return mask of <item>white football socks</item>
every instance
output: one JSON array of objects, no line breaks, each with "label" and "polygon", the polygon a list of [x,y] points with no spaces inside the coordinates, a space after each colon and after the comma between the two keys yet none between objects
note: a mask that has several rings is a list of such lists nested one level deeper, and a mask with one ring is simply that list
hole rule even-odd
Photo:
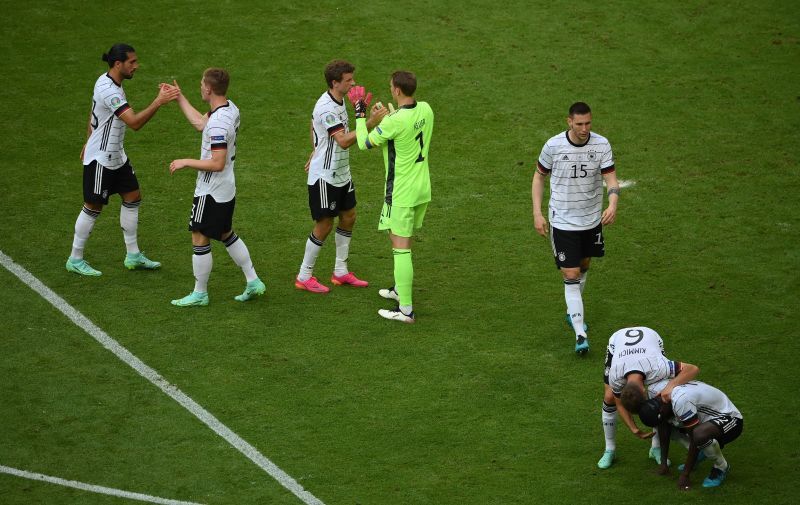
[{"label": "white football socks", "polygon": [[74,259],[83,259],[83,255],[86,243],[90,235],[100,211],[93,211],[84,206],[76,219],[73,242],[72,249],[70,256]]},{"label": "white football socks", "polygon": [[573,328],[577,337],[582,336],[586,337],[586,333],[583,328],[584,324],[583,304],[582,300],[579,280],[564,280],[565,302],[566,300],[567,312],[571,318]]},{"label": "white football socks", "polygon": [[319,240],[311,233],[309,236],[305,246],[305,252],[304,256],[297,279],[302,282],[306,281],[312,277],[313,271],[315,264],[324,242]]},{"label": "white football socks", "polygon": [[608,405],[603,400],[602,411],[602,422],[605,441],[605,451],[615,451],[616,447],[615,441],[617,428],[617,417],[618,417],[616,405]]},{"label": "white football socks", "polygon": [[138,224],[139,206],[142,200],[138,200],[134,202],[122,202],[120,209],[120,225],[123,232],[123,236],[128,254],[135,254],[140,252],[138,244]]},{"label": "white football socks", "polygon": [[[243,240],[234,233],[229,239],[225,241],[226,248],[231,258],[242,270],[248,282],[252,281],[258,278],[255,270],[247,247]],[[232,237],[236,238],[232,241],[230,241]]]},{"label": "white football socks", "polygon": [[352,231],[345,230],[337,227],[335,235],[336,255],[334,274],[340,277],[348,274],[349,272],[347,264],[349,253],[349,249],[352,235]]},{"label": "white football socks", "polygon": [[194,246],[194,253],[192,257],[193,272],[196,280],[195,284],[194,291],[200,293],[206,293],[208,281],[212,269],[213,261],[211,251],[211,244],[204,246]]}]

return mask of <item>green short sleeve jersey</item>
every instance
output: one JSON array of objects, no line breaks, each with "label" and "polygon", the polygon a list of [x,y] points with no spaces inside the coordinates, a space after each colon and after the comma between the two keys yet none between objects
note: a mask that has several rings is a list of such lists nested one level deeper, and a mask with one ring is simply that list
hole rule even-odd
[{"label": "green short sleeve jersey", "polygon": [[428,155],[434,124],[434,114],[427,102],[415,102],[414,104],[402,106],[393,113],[385,117],[379,125],[370,132],[366,140],[366,147],[382,146],[386,171],[385,200],[387,204],[405,207],[413,207],[431,200],[431,190]]}]

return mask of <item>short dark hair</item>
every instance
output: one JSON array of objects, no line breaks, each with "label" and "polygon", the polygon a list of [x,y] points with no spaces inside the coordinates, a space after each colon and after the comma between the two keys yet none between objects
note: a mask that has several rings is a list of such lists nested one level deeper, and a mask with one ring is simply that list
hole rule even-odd
[{"label": "short dark hair", "polygon": [[620,396],[620,400],[624,408],[630,412],[638,415],[640,409],[646,398],[642,387],[637,383],[627,382],[622,389]]},{"label": "short dark hair", "polygon": [[125,62],[128,58],[128,53],[135,52],[135,49],[130,45],[122,43],[118,43],[111,47],[111,48],[107,53],[103,53],[102,60],[108,62],[109,68],[113,67],[116,61]]},{"label": "short dark hair", "polygon": [[662,420],[661,410],[663,403],[659,395],[653,398],[641,404],[638,413],[643,424],[650,427],[657,427]]},{"label": "short dark hair", "polygon": [[341,82],[345,73],[352,73],[355,71],[355,67],[347,61],[343,60],[334,60],[326,65],[324,73],[327,84],[329,88],[333,88],[333,81],[337,81]]},{"label": "short dark hair", "polygon": [[405,96],[410,97],[414,95],[417,85],[416,77],[414,73],[407,71],[396,71],[391,75],[391,80],[394,86],[400,89]]},{"label": "short dark hair", "polygon": [[205,70],[203,74],[203,80],[205,84],[209,86],[215,95],[223,96],[226,95],[230,80],[228,72],[221,68],[212,67]]},{"label": "short dark hair", "polygon": [[569,116],[572,117],[577,114],[582,115],[591,113],[591,109],[590,109],[589,105],[583,102],[576,102],[570,106],[569,111]]}]

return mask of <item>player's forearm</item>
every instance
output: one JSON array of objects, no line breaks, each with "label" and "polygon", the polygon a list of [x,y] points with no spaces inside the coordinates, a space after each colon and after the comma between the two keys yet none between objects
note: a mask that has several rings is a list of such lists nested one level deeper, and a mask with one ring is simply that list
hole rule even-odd
[{"label": "player's forearm", "polygon": [[212,172],[218,172],[223,170],[225,165],[225,159],[219,160],[213,158],[211,159],[200,160],[190,159],[186,160],[186,167],[195,169],[199,171]]},{"label": "player's forearm", "polygon": [[[153,117],[160,107],[161,105],[158,100],[154,100],[148,107],[138,113],[129,108],[131,116],[128,120],[123,119],[127,126],[137,131],[142,127]],[[128,113],[127,111],[123,116]]]},{"label": "player's forearm", "polygon": [[640,431],[638,427],[635,423],[631,415],[618,399],[615,398],[617,409],[619,416],[634,435]]},{"label": "player's forearm", "polygon": [[202,131],[207,122],[207,116],[201,113],[191,105],[191,104],[183,95],[179,95],[177,101],[180,109],[191,125],[198,131]]},{"label": "player's forearm", "polygon": [[696,378],[699,373],[700,369],[695,365],[687,363],[681,363],[681,369],[679,373],[674,378],[669,381],[668,386],[675,387],[686,383]]},{"label": "player's forearm", "polygon": [[542,204],[544,188],[543,177],[537,170],[534,174],[532,185],[532,200],[534,216],[542,216]]},{"label": "player's forearm", "polygon": [[620,191],[619,186],[616,175],[616,172],[613,171],[603,176],[606,184],[609,206],[616,208],[619,197]]},{"label": "player's forearm", "polygon": [[342,149],[346,149],[353,145],[353,144],[357,142],[357,132],[351,131],[347,133],[339,133],[335,135],[334,139]]},{"label": "player's forearm", "polygon": [[356,118],[356,138],[358,146],[360,150],[364,150],[368,149],[367,142],[368,134],[368,130],[365,118]]}]

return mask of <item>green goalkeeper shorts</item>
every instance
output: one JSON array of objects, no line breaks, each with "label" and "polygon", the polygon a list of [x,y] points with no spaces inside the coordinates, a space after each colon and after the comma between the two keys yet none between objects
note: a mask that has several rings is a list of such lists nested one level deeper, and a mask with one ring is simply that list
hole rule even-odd
[{"label": "green goalkeeper shorts", "polygon": [[392,234],[402,237],[412,237],[415,230],[421,229],[428,204],[428,201],[413,207],[403,207],[395,206],[384,203],[380,216],[378,230],[390,230]]}]

